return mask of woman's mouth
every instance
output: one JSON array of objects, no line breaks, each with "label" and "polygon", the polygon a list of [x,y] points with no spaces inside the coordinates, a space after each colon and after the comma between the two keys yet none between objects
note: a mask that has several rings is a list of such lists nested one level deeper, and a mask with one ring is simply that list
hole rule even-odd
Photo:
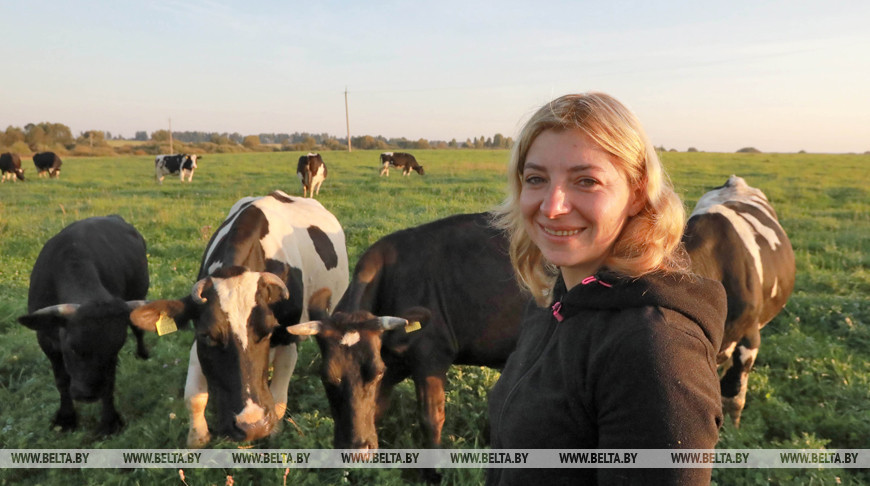
[{"label": "woman's mouth", "polygon": [[557,236],[572,236],[580,233],[581,229],[553,229],[546,227],[542,226],[543,231],[548,235]]}]

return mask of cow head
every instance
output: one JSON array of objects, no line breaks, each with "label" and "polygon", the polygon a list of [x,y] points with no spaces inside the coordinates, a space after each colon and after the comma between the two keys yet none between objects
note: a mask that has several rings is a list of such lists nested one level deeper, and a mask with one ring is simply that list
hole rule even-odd
[{"label": "cow head", "polygon": [[330,317],[326,314],[330,295],[329,289],[321,289],[312,296],[309,303],[309,315],[316,320],[287,327],[288,332],[298,335],[315,335],[322,354],[321,379],[326,392],[334,422],[334,447],[338,449],[375,449],[379,446],[375,423],[380,385],[386,370],[381,354],[385,331],[405,332],[397,329],[408,325],[409,320],[428,319],[428,312],[420,308],[411,309],[402,317],[383,316],[378,317],[366,311],[336,312]]},{"label": "cow head", "polygon": [[149,330],[155,329],[157,322],[163,314],[179,321],[194,320],[195,344],[200,366],[208,384],[209,400],[217,406],[217,423],[214,430],[235,440],[252,440],[269,435],[278,421],[268,384],[270,336],[278,324],[272,310],[272,305],[289,297],[286,285],[277,275],[267,272],[253,272],[244,267],[234,266],[219,269],[193,286],[191,294],[183,299],[154,301],[134,311],[130,317],[134,324]]},{"label": "cow head", "polygon": [[184,162],[183,167],[189,170],[193,170],[198,168],[197,164],[197,160],[203,158],[195,154],[191,154],[186,156],[185,164]]},{"label": "cow head", "polygon": [[418,165],[412,168],[420,175],[424,175],[424,170],[423,166]]},{"label": "cow head", "polygon": [[127,302],[117,299],[106,301],[91,302],[83,304],[60,304],[40,309],[30,314],[19,317],[20,323],[38,332],[40,342],[50,341],[61,350],[65,367],[70,376],[70,393],[73,399],[84,401],[94,401],[111,394],[114,388],[115,372],[118,354],[127,336],[127,328],[130,323],[129,316],[131,310],[144,304],[144,300]]}]

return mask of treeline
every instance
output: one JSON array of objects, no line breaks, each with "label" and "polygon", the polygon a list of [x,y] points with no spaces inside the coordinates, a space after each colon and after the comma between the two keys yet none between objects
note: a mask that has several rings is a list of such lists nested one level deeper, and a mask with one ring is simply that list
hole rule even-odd
[{"label": "treeline", "polygon": [[[326,133],[317,134],[304,132],[284,133],[262,133],[254,135],[243,135],[237,132],[229,133],[190,131],[176,131],[158,130],[153,132],[137,131],[132,139],[125,139],[108,131],[88,130],[73,136],[70,128],[63,124],[44,122],[35,124],[30,122],[24,128],[9,126],[4,132],[0,132],[0,152],[8,151],[24,155],[44,151],[53,151],[63,155],[151,155],[170,152],[225,153],[256,151],[323,151],[348,149],[347,138],[336,137]],[[482,136],[460,142],[455,139],[449,141],[397,138],[370,135],[351,137],[351,148],[362,150],[474,149],[506,149],[512,146],[513,140],[500,134],[489,137]]]}]

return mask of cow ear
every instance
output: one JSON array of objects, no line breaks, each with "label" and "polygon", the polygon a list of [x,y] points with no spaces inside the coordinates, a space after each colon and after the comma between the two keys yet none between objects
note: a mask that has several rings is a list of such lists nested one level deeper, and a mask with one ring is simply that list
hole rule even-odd
[{"label": "cow ear", "polygon": [[260,274],[261,276],[261,287],[264,291],[264,296],[266,300],[267,304],[272,304],[289,298],[289,291],[285,283],[281,279],[281,278],[270,272],[264,272]]},{"label": "cow ear", "polygon": [[421,326],[425,327],[431,319],[431,312],[428,308],[422,307],[413,307],[403,311],[400,315],[411,323],[415,322],[420,323]]},{"label": "cow ear", "polygon": [[183,300],[156,300],[148,303],[137,308],[130,313],[130,321],[138,328],[151,332],[157,332],[157,323],[163,314],[170,317],[179,325],[186,323],[192,316],[187,307],[193,303]]}]

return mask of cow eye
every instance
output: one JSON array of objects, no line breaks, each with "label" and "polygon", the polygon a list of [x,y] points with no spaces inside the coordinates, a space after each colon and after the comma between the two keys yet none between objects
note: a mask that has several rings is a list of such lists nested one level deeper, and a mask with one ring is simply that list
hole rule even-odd
[{"label": "cow eye", "polygon": [[198,340],[207,346],[212,347],[218,346],[220,343],[209,334],[201,334],[197,336]]}]

